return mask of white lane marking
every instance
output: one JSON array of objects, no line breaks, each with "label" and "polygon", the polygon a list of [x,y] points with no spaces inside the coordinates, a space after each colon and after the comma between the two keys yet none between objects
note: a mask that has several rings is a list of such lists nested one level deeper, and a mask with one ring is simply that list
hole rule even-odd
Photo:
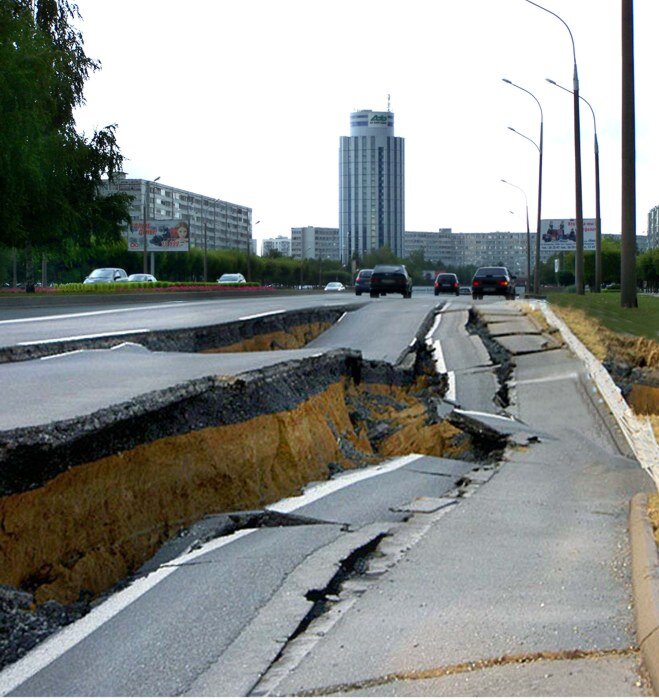
[{"label": "white lane marking", "polygon": [[142,344],[131,342],[124,342],[110,348],[104,349],[82,349],[51,355],[39,358],[39,361],[45,361],[65,357],[76,354],[85,353],[90,353],[107,351],[111,352],[122,349],[126,347],[131,347],[140,349],[146,352],[150,352]]},{"label": "white lane marking", "polygon": [[283,309],[277,309],[277,310],[256,314],[240,317],[237,319],[240,321],[249,320],[263,317],[275,314],[283,313],[287,310]]},{"label": "white lane marking", "polygon": [[571,379],[578,379],[578,373],[574,372],[570,373],[539,378],[523,380],[519,380],[515,381],[515,386],[519,386],[523,385],[543,383],[566,380]]},{"label": "white lane marking", "polygon": [[266,507],[267,510],[285,513],[289,513],[294,511],[355,483],[394,471],[425,456],[420,454],[410,454],[373,467],[363,469],[356,473],[349,473],[343,474],[331,480],[317,485],[307,490],[302,495],[285,499]]},{"label": "white lane marking", "polygon": [[6,695],[50,664],[83,640],[166,578],[177,570],[177,567],[208,553],[214,551],[258,530],[246,529],[204,544],[198,549],[177,558],[145,577],[136,581],[127,588],[117,593],[78,621],[62,629],[26,655],[0,673],[0,695]]},{"label": "white lane marking", "polygon": [[481,416],[486,417],[509,421],[518,423],[520,422],[516,418],[504,415],[490,413],[471,410],[460,409],[456,408],[455,412],[464,414],[465,415]]},{"label": "white lane marking", "polygon": [[347,314],[347,312],[343,312],[343,313],[337,321],[336,324],[340,323],[346,316]]},{"label": "white lane marking", "polygon": [[448,387],[445,398],[453,403],[457,403],[456,383],[456,379],[455,372],[450,371],[447,373],[448,381]]},{"label": "white lane marking", "polygon": [[52,339],[52,338],[39,340],[25,341],[17,343],[18,346],[28,346],[38,344],[45,344],[70,341],[79,340],[98,338],[111,337],[136,333],[142,333],[149,332],[149,329],[143,328],[138,329],[119,331],[109,331],[97,334],[93,334],[65,337]]},{"label": "white lane marking", "polygon": [[122,313],[129,311],[137,311],[161,308],[165,306],[169,306],[178,302],[167,302],[162,304],[153,304],[146,306],[104,310],[89,312],[85,312],[26,318],[4,320],[0,321],[0,325],[37,322],[54,320],[69,319],[83,317]]}]

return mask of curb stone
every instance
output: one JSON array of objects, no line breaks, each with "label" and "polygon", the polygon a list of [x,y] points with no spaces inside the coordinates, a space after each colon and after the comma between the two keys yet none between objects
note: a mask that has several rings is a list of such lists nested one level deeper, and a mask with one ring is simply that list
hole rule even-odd
[{"label": "curb stone", "polygon": [[659,551],[653,536],[652,526],[649,518],[647,495],[639,492],[630,501],[629,524],[632,555],[632,573],[637,635],[642,657],[651,679],[655,694],[659,692]]}]

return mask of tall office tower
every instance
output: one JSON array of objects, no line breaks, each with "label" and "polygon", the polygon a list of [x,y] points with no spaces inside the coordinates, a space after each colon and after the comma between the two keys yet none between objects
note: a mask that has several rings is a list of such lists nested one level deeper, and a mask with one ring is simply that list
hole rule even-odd
[{"label": "tall office tower", "polygon": [[341,261],[345,264],[356,255],[360,255],[387,245],[397,257],[402,257],[402,239],[404,228],[404,138],[394,136],[394,116],[392,112],[375,112],[368,109],[351,113],[351,136],[341,136],[339,158],[339,232]]}]

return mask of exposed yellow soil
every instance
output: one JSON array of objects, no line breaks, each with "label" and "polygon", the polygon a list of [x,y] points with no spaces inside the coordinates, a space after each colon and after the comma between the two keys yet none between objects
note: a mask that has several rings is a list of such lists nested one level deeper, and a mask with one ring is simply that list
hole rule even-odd
[{"label": "exposed yellow soil", "polygon": [[[378,460],[364,430],[352,425],[346,400],[348,393],[363,402],[388,401],[402,402],[408,407],[400,416],[383,409],[390,421],[392,434],[381,447],[381,455],[391,456],[412,451],[455,457],[470,447],[468,439],[450,425],[430,421],[424,403],[397,387],[355,385],[342,380],[288,412],[266,415],[239,424],[207,428],[183,435],[161,439],[112,456],[74,467],[39,488],[0,499],[0,583],[32,591],[38,604],[52,598],[66,604],[77,600],[83,590],[97,596],[148,560],[165,540],[208,513],[253,509],[295,494],[308,482],[327,478],[329,462],[348,468]],[[352,443],[356,457],[349,460],[339,447],[339,437]]]},{"label": "exposed yellow soil", "polygon": [[287,330],[261,334],[230,345],[224,346],[214,349],[208,349],[202,352],[209,353],[224,353],[245,352],[266,351],[301,348],[330,328],[333,324],[329,322],[301,324]]}]

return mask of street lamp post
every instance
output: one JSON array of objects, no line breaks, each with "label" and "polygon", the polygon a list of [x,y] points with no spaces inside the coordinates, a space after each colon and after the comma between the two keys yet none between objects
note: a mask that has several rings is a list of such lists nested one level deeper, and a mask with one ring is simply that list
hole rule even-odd
[{"label": "street lamp post", "polygon": [[[595,113],[592,106],[583,96],[579,95],[580,99],[587,104],[590,109],[593,118],[594,128],[594,151],[595,173],[596,216],[595,227],[595,286],[593,291],[598,293],[601,291],[602,273],[601,227],[600,190],[600,182],[599,151]],[[546,81],[567,92],[572,94],[572,91],[557,83],[547,77]]]},{"label": "street lamp post", "polygon": [[501,182],[509,185],[519,190],[523,195],[525,200],[526,220],[526,274],[527,278],[526,283],[526,291],[528,295],[531,289],[530,284],[530,272],[531,268],[530,257],[530,233],[528,207],[528,200],[525,191],[520,187],[501,178]]},{"label": "street lamp post", "polygon": [[579,85],[575,45],[572,33],[568,25],[559,15],[531,0],[525,0],[533,5],[556,17],[567,29],[571,40],[573,52],[573,95],[574,131],[575,175],[576,236],[575,267],[575,278],[576,292],[581,295],[585,294],[584,279],[584,245],[581,162],[580,133],[579,92]]},{"label": "street lamp post", "polygon": [[[143,209],[143,271],[146,275],[148,272],[148,262],[147,239],[147,221],[148,203],[150,191],[149,181],[145,179],[145,193]],[[160,179],[160,175],[153,180],[154,183]]]},{"label": "street lamp post", "polygon": [[[541,210],[539,205],[538,209],[537,220],[537,228],[535,245],[534,266],[534,275],[533,288],[534,294],[539,294],[539,281],[540,259],[540,238],[541,216]],[[509,126],[508,129],[525,139],[535,146],[535,147],[541,155],[541,147],[532,139],[524,134]],[[542,185],[542,179],[541,174],[542,166],[540,166],[539,186],[539,191],[541,191]],[[542,154],[539,159],[542,163]]]},{"label": "street lamp post", "polygon": [[[533,290],[535,294],[539,294],[540,243],[541,216],[542,206],[542,182],[543,160],[543,145],[544,119],[542,107],[535,95],[528,90],[514,83],[507,79],[501,79],[508,84],[521,90],[531,96],[537,104],[540,111],[540,124],[539,145],[527,137],[536,147],[539,153],[538,196],[536,238],[535,253],[534,276]],[[511,128],[516,134],[523,135]]]}]

